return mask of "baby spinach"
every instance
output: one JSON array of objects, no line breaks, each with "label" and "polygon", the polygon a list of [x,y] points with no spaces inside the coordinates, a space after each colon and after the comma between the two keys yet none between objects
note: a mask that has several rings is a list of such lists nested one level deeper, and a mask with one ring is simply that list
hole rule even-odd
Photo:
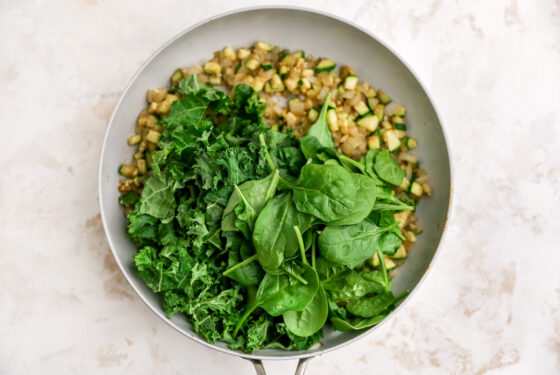
[{"label": "baby spinach", "polygon": [[321,255],[330,261],[348,266],[352,268],[362,263],[373,256],[379,246],[379,241],[380,235],[392,229],[392,227],[379,227],[369,221],[365,220],[357,224],[346,226],[327,226],[318,237],[318,244]]},{"label": "baby spinach", "polygon": [[368,176],[356,173],[353,173],[352,176],[355,186],[357,186],[355,208],[351,214],[345,217],[329,222],[329,225],[349,225],[356,224],[364,220],[374,208],[375,203],[378,190],[375,181]]},{"label": "baby spinach", "polygon": [[317,274],[313,268],[308,265],[304,264],[299,267],[301,270],[301,277],[306,281],[306,285],[290,274],[273,275],[266,273],[258,288],[255,301],[249,306],[238,322],[233,333],[235,336],[246,320],[253,311],[261,306],[267,313],[273,316],[278,316],[288,311],[301,311],[314,297],[317,292],[319,286],[319,282]]},{"label": "baby spinach", "polygon": [[331,323],[335,329],[341,331],[360,330],[377,324],[384,320],[388,315],[379,315],[369,318],[356,318],[349,322],[337,317],[331,317]]},{"label": "baby spinach", "polygon": [[299,211],[312,215],[326,223],[350,216],[352,214],[357,198],[357,188],[351,174],[341,166],[331,165],[326,165],[308,164],[303,167],[299,178],[296,184],[290,185],[294,193],[293,195],[294,203]]},{"label": "baby spinach", "polygon": [[364,297],[350,301],[346,306],[346,309],[353,315],[364,318],[371,318],[382,313],[390,307],[407,296],[410,291],[406,291],[395,297],[391,292],[387,292],[374,296]]},{"label": "baby spinach", "polygon": [[306,231],[313,221],[313,216],[298,211],[292,199],[292,193],[289,192],[275,197],[269,201],[261,212],[256,221],[253,233],[253,240],[257,253],[259,262],[264,269],[268,272],[278,272],[283,260],[292,256],[298,251],[298,240],[294,231],[293,227],[297,225],[302,231]]},{"label": "baby spinach", "polygon": [[310,127],[305,136],[300,138],[301,149],[306,158],[312,158],[316,155],[318,150],[322,147],[330,148],[334,149],[334,144],[331,132],[326,120],[327,112],[331,95],[329,91],[325,98],[318,118],[314,124]]},{"label": "baby spinach", "polygon": [[368,279],[352,269],[347,269],[346,271],[336,274],[329,279],[321,282],[330,299],[334,302],[348,301],[375,292],[381,292],[385,290],[385,285],[383,279]]},{"label": "baby spinach", "polygon": [[304,337],[313,335],[323,327],[328,317],[328,304],[326,295],[323,287],[319,285],[317,292],[312,300],[300,311],[287,311],[282,315],[288,329],[296,335]]},{"label": "baby spinach", "polygon": [[[236,209],[241,201],[240,196],[243,195],[247,203],[255,212],[256,215],[262,210],[268,200],[275,194],[279,179],[278,171],[275,171],[263,179],[246,181],[238,187],[230,197],[222,215],[221,227],[223,231],[238,231],[239,229],[236,223],[237,218]],[[239,211],[244,211],[242,207]]]},{"label": "baby spinach", "polygon": [[224,271],[224,275],[234,280],[244,286],[249,286],[258,285],[262,279],[264,275],[263,269],[260,266],[255,260],[254,254],[251,254],[250,246],[244,243],[241,247],[239,252],[239,256],[233,251],[229,251],[228,266],[228,270]]},{"label": "baby spinach", "polygon": [[401,185],[405,176],[405,172],[400,167],[397,161],[392,157],[391,153],[387,150],[383,150],[376,154],[373,166],[376,174],[383,180],[393,185],[397,186]]}]

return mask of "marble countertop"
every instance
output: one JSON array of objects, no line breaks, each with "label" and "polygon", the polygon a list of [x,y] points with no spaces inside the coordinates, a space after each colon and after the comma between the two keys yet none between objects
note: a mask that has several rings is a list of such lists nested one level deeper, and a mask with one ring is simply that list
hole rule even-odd
[{"label": "marble countertop", "polygon": [[[449,137],[455,170],[455,208],[437,264],[420,290],[394,320],[361,341],[310,361],[307,374],[560,374],[560,96],[560,4],[559,0],[387,1],[326,2],[302,0],[285,3],[322,9],[345,17],[369,29],[391,45],[417,70],[440,108]],[[0,152],[0,267],[0,374],[219,374],[253,374],[248,362],[204,348],[171,329],[145,306],[126,283],[110,253],[101,225],[97,199],[97,170],[100,147],[109,116],[128,80],[152,51],[181,30],[205,18],[238,7],[267,3],[263,1],[146,1],[59,0],[53,1],[5,1],[0,4],[0,139],[4,140]],[[266,362],[270,374],[293,373],[295,362]]]}]

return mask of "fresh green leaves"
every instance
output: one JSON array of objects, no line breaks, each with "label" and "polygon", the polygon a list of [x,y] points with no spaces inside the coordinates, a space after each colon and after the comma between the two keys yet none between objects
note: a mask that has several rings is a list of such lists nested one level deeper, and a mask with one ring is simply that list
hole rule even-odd
[{"label": "fresh green leaves", "polygon": [[299,211],[315,216],[320,220],[327,223],[333,221],[339,220],[352,214],[356,201],[356,194],[357,188],[351,174],[342,167],[334,165],[324,165],[310,164],[303,167],[299,178],[296,184],[290,186],[294,192],[294,201],[296,206]]},{"label": "fresh green leaves", "polygon": [[301,146],[303,152],[306,158],[313,158],[321,147],[334,149],[334,144],[330,130],[326,118],[331,94],[329,92],[325,98],[317,121],[311,126],[304,137],[300,138]]},{"label": "fresh green leaves", "polygon": [[353,268],[361,264],[374,255],[379,244],[380,235],[392,229],[392,227],[379,227],[369,221],[365,220],[360,223],[348,226],[327,226],[318,237],[318,243],[321,255],[332,262],[348,266]]},{"label": "fresh green leaves", "polygon": [[303,231],[307,230],[313,220],[312,216],[298,211],[293,201],[291,193],[285,193],[270,200],[260,214],[255,224],[255,228],[253,234],[253,242],[256,249],[259,262],[266,271],[277,273],[284,259],[292,257],[298,251],[298,241],[293,229],[296,225]]},{"label": "fresh green leaves", "polygon": [[[242,197],[253,210],[257,214],[261,211],[266,203],[274,194],[279,181],[278,172],[275,171],[264,179],[247,181],[238,187],[231,196],[223,212],[221,227],[223,231],[238,231],[239,229],[236,224],[237,218],[236,208],[241,204],[243,200],[239,198]],[[239,208],[239,212],[243,212],[243,208]]]},{"label": "fresh green leaves", "polygon": [[317,292],[312,300],[300,311],[287,311],[282,315],[288,329],[296,335],[304,337],[313,335],[323,327],[327,319],[328,313],[328,301],[323,287],[319,285]]},{"label": "fresh green leaves", "polygon": [[383,180],[393,185],[397,186],[401,185],[405,176],[405,172],[400,167],[397,161],[393,158],[388,150],[384,150],[379,152],[375,157],[373,167],[378,176]]},{"label": "fresh green leaves", "polygon": [[349,302],[346,306],[348,312],[358,317],[367,318],[371,318],[384,312],[388,308],[407,296],[410,292],[407,291],[395,297],[392,293],[383,293],[376,296],[356,299]]},{"label": "fresh green leaves", "polygon": [[174,218],[177,205],[174,195],[174,181],[167,176],[154,176],[146,181],[144,189],[142,193],[138,210],[139,214],[146,214],[161,220],[163,223],[168,222]]},{"label": "fresh green leaves", "polygon": [[[232,97],[202,82],[194,75],[184,79],[174,88],[179,98],[172,104],[169,114],[157,120],[163,128],[157,150],[150,153],[153,162],[141,195],[130,193],[120,198],[129,211],[128,235],[139,246],[134,261],[139,275],[153,291],[161,295],[164,311],[170,316],[182,312],[193,325],[195,331],[210,342],[222,340],[232,348],[249,352],[264,348],[307,349],[322,337],[322,328],[329,317],[335,329],[361,329],[376,324],[388,315],[402,297],[391,294],[392,282],[382,255],[393,255],[402,243],[403,237],[393,217],[394,212],[414,209],[414,202],[394,194],[391,185],[401,185],[404,173],[388,151],[371,150],[359,162],[337,152],[326,118],[330,95],[326,96],[318,119],[299,142],[290,131],[283,133],[272,131],[262,115],[265,105],[250,86],[240,84],[234,88]],[[380,259],[380,267],[374,267],[370,260],[375,253]]]}]

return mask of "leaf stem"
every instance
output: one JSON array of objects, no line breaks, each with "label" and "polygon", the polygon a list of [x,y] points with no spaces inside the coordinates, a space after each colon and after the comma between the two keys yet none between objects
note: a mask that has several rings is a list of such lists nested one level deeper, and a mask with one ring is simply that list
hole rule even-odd
[{"label": "leaf stem", "polygon": [[228,275],[239,268],[243,267],[248,264],[256,260],[257,258],[257,254],[254,254],[246,259],[234,265],[223,272],[223,276],[227,276]]},{"label": "leaf stem", "polygon": [[233,337],[235,337],[242,326],[247,319],[254,310],[259,307],[260,304],[256,301],[251,305],[249,305],[247,309],[244,313],[235,327],[234,331],[233,332]]},{"label": "leaf stem", "polygon": [[308,283],[306,280],[299,275],[293,272],[293,271],[286,267],[282,267],[284,271],[302,283],[302,284],[307,285]]},{"label": "leaf stem", "polygon": [[316,270],[316,235],[317,234],[313,233],[312,242],[312,255],[311,259],[312,263],[312,268]]},{"label": "leaf stem", "polygon": [[326,121],[326,116],[330,100],[331,95],[330,91],[325,97],[323,102],[318,120],[317,119],[316,123],[320,121]]},{"label": "leaf stem", "polygon": [[309,265],[309,264],[306,257],[305,251],[305,247],[303,242],[303,238],[300,230],[298,226],[296,225],[294,228],[299,245],[302,261],[304,264]]},{"label": "leaf stem", "polygon": [[390,291],[387,270],[383,253],[380,247],[377,247],[376,251],[381,265],[384,283],[385,283],[385,290],[389,292]]},{"label": "leaf stem", "polygon": [[262,147],[264,148],[265,156],[267,162],[269,166],[273,171],[277,169],[276,168],[272,160],[267,147],[264,137],[263,133],[260,133],[259,135],[259,139]]},{"label": "leaf stem", "polygon": [[267,189],[265,197],[265,201],[267,201],[272,198],[276,191],[276,187],[277,187],[279,179],[279,172],[278,170],[274,170],[272,178],[270,183]]}]

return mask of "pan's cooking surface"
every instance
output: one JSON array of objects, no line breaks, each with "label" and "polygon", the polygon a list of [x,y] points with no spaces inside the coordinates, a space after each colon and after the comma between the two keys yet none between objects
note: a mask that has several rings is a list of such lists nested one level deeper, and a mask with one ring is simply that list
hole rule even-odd
[{"label": "pan's cooking surface", "polygon": [[[224,45],[241,46],[253,44],[256,34],[259,39],[289,48],[306,50],[317,56],[328,56],[343,64],[352,65],[363,80],[374,82],[388,91],[395,100],[406,105],[410,133],[422,146],[415,151],[432,176],[433,197],[422,200],[416,212],[424,230],[408,259],[393,282],[396,294],[405,289],[414,289],[425,273],[436,251],[445,225],[450,199],[450,167],[446,143],[438,116],[427,94],[409,69],[385,46],[363,31],[337,19],[309,11],[294,9],[261,9],[257,10],[247,10],[218,17],[188,30],[174,39],[156,53],[137,74],[123,95],[114,113],[106,135],[100,170],[100,197],[103,220],[110,244],[118,263],[135,290],[154,312],[167,321],[161,310],[158,298],[135,276],[131,260],[136,250],[134,245],[124,237],[125,220],[118,204],[118,194],[116,190],[118,176],[116,171],[121,163],[130,159],[132,151],[122,142],[132,131],[138,111],[144,104],[146,88],[166,86],[170,71],[177,67],[195,64],[205,60],[216,50]],[[357,338],[366,332],[337,332],[327,329],[320,348],[298,352],[278,350],[262,350],[250,355],[230,350],[222,343],[210,345],[193,334],[190,326],[181,316],[176,316],[169,323],[183,334],[216,349],[249,358],[295,358],[308,356],[334,349]],[[286,28],[285,19],[290,19],[290,27]]]}]

